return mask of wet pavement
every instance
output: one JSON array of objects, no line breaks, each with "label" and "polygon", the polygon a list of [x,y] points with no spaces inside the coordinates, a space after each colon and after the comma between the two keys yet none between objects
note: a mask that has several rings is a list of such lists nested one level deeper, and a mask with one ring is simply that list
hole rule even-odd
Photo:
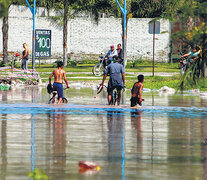
[{"label": "wet pavement", "polygon": [[[207,137],[207,98],[198,96],[197,94],[182,94],[173,95],[144,93],[143,98],[145,99],[143,107],[138,109],[133,109],[129,108],[130,91],[125,91],[123,102],[126,104],[119,107],[114,107],[106,106],[106,91],[97,96],[96,92],[89,88],[74,89],[70,89],[65,92],[65,96],[70,102],[65,105],[48,105],[49,96],[44,88],[25,88],[9,91],[0,91],[0,180],[25,180],[30,179],[27,174],[35,169],[43,170],[52,180],[81,179],[114,179],[112,180],[136,179],[207,179],[207,145],[202,144]],[[79,172],[78,163],[83,160],[87,160],[95,162],[99,164],[101,168],[99,172]]]}]

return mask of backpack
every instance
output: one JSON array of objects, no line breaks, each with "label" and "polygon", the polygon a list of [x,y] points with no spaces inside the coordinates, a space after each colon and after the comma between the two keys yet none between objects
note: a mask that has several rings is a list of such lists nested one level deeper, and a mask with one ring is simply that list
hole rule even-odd
[{"label": "backpack", "polygon": [[50,95],[53,91],[53,88],[51,84],[48,84],[47,87],[47,91]]}]

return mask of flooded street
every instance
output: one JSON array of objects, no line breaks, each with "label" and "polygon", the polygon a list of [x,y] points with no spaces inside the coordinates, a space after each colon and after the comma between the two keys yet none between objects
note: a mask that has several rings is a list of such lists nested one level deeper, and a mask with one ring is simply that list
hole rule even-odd
[{"label": "flooded street", "polygon": [[[64,93],[70,103],[63,105],[48,105],[49,97],[45,88],[26,88],[9,91],[0,91],[0,180],[29,180],[28,174],[35,169],[43,170],[52,180],[101,179],[105,180],[144,179],[207,179],[207,145],[202,143],[207,137],[207,99],[194,94],[182,94],[173,95],[144,93],[143,108],[137,109],[129,109],[130,90],[125,92],[123,101],[126,105],[119,107],[111,108],[105,105],[107,94],[104,92],[97,96],[96,92],[89,88],[77,89],[69,89]],[[79,172],[78,162],[83,160],[92,161],[98,163],[101,168],[99,172]]]}]

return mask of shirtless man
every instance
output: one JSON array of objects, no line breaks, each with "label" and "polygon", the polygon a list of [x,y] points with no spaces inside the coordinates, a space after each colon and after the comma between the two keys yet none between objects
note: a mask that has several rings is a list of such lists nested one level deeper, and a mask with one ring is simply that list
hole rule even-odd
[{"label": "shirtless man", "polygon": [[143,86],[144,79],[144,75],[140,74],[142,75],[139,75],[137,78],[138,80],[139,81],[134,84],[132,89],[131,92],[132,95],[130,100],[131,102],[131,107],[133,107],[137,105],[138,103],[141,107],[142,106],[142,102],[143,100],[141,96],[142,91],[144,84]]},{"label": "shirtless man", "polygon": [[60,104],[62,100],[63,96],[63,77],[64,79],[64,80],[67,86],[67,88],[70,88],[68,84],[67,78],[66,77],[66,73],[63,69],[63,62],[61,61],[60,60],[57,64],[58,68],[53,71],[49,78],[49,83],[51,86],[51,80],[53,76],[53,74],[55,79],[53,85],[53,90],[56,91],[57,91],[58,95],[58,104]]}]

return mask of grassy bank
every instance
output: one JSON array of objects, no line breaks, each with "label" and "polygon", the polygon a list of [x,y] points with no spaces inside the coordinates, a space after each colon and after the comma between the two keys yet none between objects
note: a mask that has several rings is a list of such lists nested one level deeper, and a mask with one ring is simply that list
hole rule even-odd
[{"label": "grassy bank", "polygon": [[[152,62],[146,61],[137,61],[134,63],[131,61],[129,61],[126,68],[126,72],[152,72],[152,67],[153,69]],[[178,63],[171,63],[173,64],[167,63],[160,63],[156,62],[155,65],[155,72],[179,72]],[[77,64],[76,66],[64,67],[64,69],[68,72],[92,72],[93,67],[97,62],[94,61],[94,64],[87,64],[87,62],[84,64]],[[56,66],[56,64],[41,64],[39,69],[39,65],[36,65],[35,68],[38,72],[51,72]],[[31,65],[29,65],[28,68],[31,68]],[[21,66],[19,65],[18,65],[19,67]]]},{"label": "grassy bank", "polygon": [[[163,86],[167,86],[176,90],[180,90],[181,81],[181,76],[177,75],[176,76],[168,77],[155,76],[155,77],[150,76],[146,76],[144,82],[144,88],[148,88],[152,90],[155,89],[159,89],[163,87]],[[101,83],[102,77],[97,77],[94,79],[90,79],[93,78],[94,78],[94,76],[83,74],[74,74],[76,75],[71,75],[66,78],[71,82],[69,83],[78,82],[86,82],[90,83],[99,84]],[[207,91],[207,79],[202,79],[198,82],[197,86],[191,87],[189,84],[185,84],[184,89],[184,90],[199,89],[202,91]],[[126,88],[128,89],[132,88],[133,84],[137,81],[137,77],[135,75],[134,77],[130,76],[126,76]],[[43,82],[47,82],[49,77],[47,74],[48,78],[43,80]],[[110,77],[107,77],[107,81],[109,78]],[[107,85],[106,81],[105,84],[106,85]]]},{"label": "grassy bank", "polygon": [[[100,83],[102,79],[102,77],[97,77],[93,76],[92,71],[94,64],[90,63],[91,64],[77,64],[76,66],[72,67],[64,67],[65,72],[77,72],[74,74],[67,75],[68,80],[72,82],[82,82],[84,81],[96,84]],[[144,88],[155,89],[159,89],[164,86],[167,86],[174,89],[179,90],[180,88],[181,82],[181,78],[180,74],[175,76],[169,77],[163,77],[157,76],[153,77],[147,76],[145,78],[144,84]],[[126,68],[126,72],[133,72],[136,74],[144,72],[152,72],[152,62],[146,61],[136,61],[136,63],[130,62],[128,64]],[[43,82],[47,82],[50,74],[56,67],[56,65],[54,64],[41,64],[40,69],[38,65],[36,65],[36,70],[39,72]],[[155,63],[155,72],[179,72],[178,63],[171,63],[173,64],[165,63]],[[202,91],[207,91],[207,79],[201,80],[203,79],[201,79],[196,86],[193,87],[188,84],[185,84],[184,89],[185,90],[195,89],[199,89]],[[133,85],[137,80],[136,76],[131,74],[126,74],[126,88],[132,88]],[[82,72],[88,72],[88,74],[84,73]],[[31,65],[29,65],[29,68],[31,68]]]},{"label": "grassy bank", "polygon": [[[156,77],[145,77],[144,84],[144,88],[148,88],[153,90],[154,89],[159,89],[163,87],[164,86],[168,86],[168,87],[176,89],[176,90],[179,89],[179,85],[181,82],[180,78],[178,77],[180,76],[166,77],[154,76]],[[127,88],[131,88],[136,80],[128,79],[130,80],[127,80],[126,86]]]},{"label": "grassy bank", "polygon": [[[180,90],[180,86],[182,81],[181,78],[181,76],[177,75],[178,76],[166,77],[162,77],[158,76],[152,77],[145,77],[144,86],[144,88],[148,88],[153,90],[154,89],[159,89],[163,87],[163,86],[167,86],[176,90]],[[189,83],[186,82],[184,85],[184,90],[199,89],[202,91],[207,91],[207,79],[200,79],[197,85],[192,87]],[[133,86],[134,80],[127,80],[126,86],[127,88],[131,88]]]}]

